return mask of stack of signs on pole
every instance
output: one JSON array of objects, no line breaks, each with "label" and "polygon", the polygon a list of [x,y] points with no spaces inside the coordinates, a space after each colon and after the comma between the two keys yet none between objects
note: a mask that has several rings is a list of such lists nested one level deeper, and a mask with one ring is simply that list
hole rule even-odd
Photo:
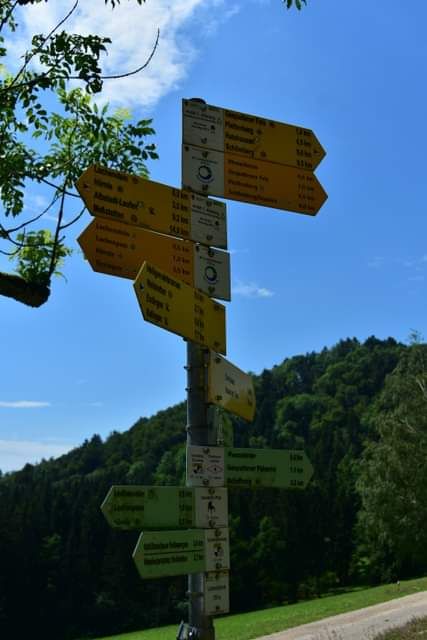
[{"label": "stack of signs on pole", "polygon": [[100,508],[112,528],[123,530],[144,529],[139,538],[133,554],[133,558],[140,576],[144,579],[156,578],[193,573],[203,573],[204,595],[204,611],[207,616],[229,612],[229,576],[230,558],[228,520],[228,497],[226,488],[122,485],[116,485],[111,487]]},{"label": "stack of signs on pole", "polygon": [[90,213],[97,218],[106,218],[112,221],[120,222],[199,243],[224,249],[227,249],[226,205],[222,202],[133,175],[117,171],[98,165],[93,165],[86,169],[77,182],[76,187]]},{"label": "stack of signs on pole", "polygon": [[[205,197],[212,195],[315,216],[328,197],[313,172],[326,154],[312,130],[207,105],[200,101],[183,100],[182,190],[93,164],[78,179],[77,189],[94,219],[78,240],[94,271],[134,280],[134,288],[144,319],[203,347],[208,356],[206,404],[216,405],[248,421],[252,421],[255,413],[255,395],[252,378],[218,354],[226,354],[225,307],[211,298],[230,300],[230,258],[227,250],[226,204]],[[197,446],[190,444],[187,448],[187,487],[112,486],[102,505],[102,512],[113,529],[143,529],[132,555],[142,579],[185,574],[202,574],[197,590],[190,597],[202,597],[202,607],[194,609],[208,616],[228,612],[230,559],[228,522],[227,487],[257,488],[264,487],[304,489],[312,476],[313,468],[304,452],[297,450],[239,449],[232,446]],[[224,430],[215,440],[231,445],[233,437]]]},{"label": "stack of signs on pole", "polygon": [[182,183],[184,187],[205,195],[213,195],[269,207],[315,216],[327,199],[327,195],[313,172],[324,156],[325,152],[312,131],[304,128],[183,99]]},{"label": "stack of signs on pole", "polygon": [[[80,177],[76,186],[86,205],[96,219],[80,235],[79,242],[93,269],[98,272],[136,280],[137,296],[145,319],[163,328],[206,347],[225,353],[225,308],[212,302],[207,296],[230,301],[230,258],[228,253],[210,245],[227,248],[226,209],[224,204],[197,194],[96,165],[92,165]],[[147,269],[141,269],[147,263]]]}]

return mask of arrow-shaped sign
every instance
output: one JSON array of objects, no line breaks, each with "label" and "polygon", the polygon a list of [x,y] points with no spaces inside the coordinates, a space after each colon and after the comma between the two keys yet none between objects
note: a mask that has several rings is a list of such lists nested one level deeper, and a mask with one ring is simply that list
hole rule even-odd
[{"label": "arrow-shaped sign", "polygon": [[215,447],[190,446],[187,455],[187,478],[190,486],[221,486],[247,488],[271,487],[276,488],[304,489],[312,477],[313,468],[304,451],[296,450],[279,450],[225,447],[227,448]]},{"label": "arrow-shaped sign", "polygon": [[227,528],[218,528],[210,530],[189,529],[185,531],[161,531],[142,533],[138,541],[133,554],[133,558],[141,578],[153,578],[228,569],[230,565],[229,550],[229,533]]},{"label": "arrow-shaped sign", "polygon": [[182,182],[185,188],[207,195],[216,195],[225,198],[315,216],[328,197],[326,193],[314,174],[310,171],[256,159],[249,159],[238,155],[182,144]]},{"label": "arrow-shaped sign", "polygon": [[199,488],[164,486],[116,485],[111,487],[101,507],[103,513],[112,528],[125,530],[140,529],[175,529],[228,527],[228,513],[227,488]]},{"label": "arrow-shaped sign", "polygon": [[313,171],[319,164],[326,154],[312,130],[298,126],[275,121],[257,116],[225,109],[189,100],[183,100],[183,143],[252,159],[256,159]]},{"label": "arrow-shaped sign", "polygon": [[208,402],[218,405],[248,421],[252,421],[254,417],[256,402],[252,377],[245,373],[237,367],[222,357],[210,351],[208,369]]},{"label": "arrow-shaped sign", "polygon": [[202,195],[191,193],[133,175],[113,170],[97,165],[93,165],[86,169],[77,182],[76,187],[90,213],[94,216],[119,221],[136,226],[142,226],[158,232],[216,247],[227,248],[226,207],[224,203],[207,198]]},{"label": "arrow-shaped sign", "polygon": [[230,301],[230,258],[227,252],[186,241],[140,228],[102,218],[95,218],[81,234],[78,241],[91,266],[95,271],[126,278],[135,279],[144,261],[149,261],[173,276],[213,297]]},{"label": "arrow-shaped sign", "polygon": [[214,301],[204,294],[171,276],[146,261],[142,267],[134,283],[135,290],[144,319],[158,326],[220,353],[226,354],[225,319],[225,307]]}]

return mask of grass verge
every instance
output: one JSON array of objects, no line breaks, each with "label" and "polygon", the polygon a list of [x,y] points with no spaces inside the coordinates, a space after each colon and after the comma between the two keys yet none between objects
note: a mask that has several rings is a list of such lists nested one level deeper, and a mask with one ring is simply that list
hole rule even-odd
[{"label": "grass verge", "polygon": [[[427,577],[413,580],[401,581],[399,588],[394,584],[364,589],[356,589],[337,595],[327,596],[308,601],[241,614],[224,616],[215,620],[216,640],[251,640],[258,637],[304,624],[328,617],[384,602],[400,597],[427,590]],[[178,625],[178,621],[176,625],[107,637],[97,640],[175,640]]]},{"label": "grass verge", "polygon": [[414,620],[401,628],[388,631],[376,636],[375,640],[425,640],[427,637],[427,618],[422,618],[424,619]]}]

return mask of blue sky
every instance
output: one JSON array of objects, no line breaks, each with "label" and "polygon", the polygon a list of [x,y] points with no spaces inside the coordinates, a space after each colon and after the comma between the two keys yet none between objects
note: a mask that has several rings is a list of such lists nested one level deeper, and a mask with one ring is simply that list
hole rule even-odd
[{"label": "blue sky", "polygon": [[[421,3],[309,0],[305,10],[286,12],[280,0],[160,0],[140,6],[126,2],[112,12],[97,0],[74,18],[74,28],[112,36],[116,47],[107,60],[107,70],[126,70],[145,60],[159,25],[161,32],[160,46],[146,74],[106,86],[106,95],[113,104],[130,107],[136,117],[153,117],[160,159],[149,164],[152,179],[179,187],[181,178],[181,98],[203,97],[208,103],[313,129],[328,154],[315,172],[330,197],[316,218],[228,201],[228,232],[232,274],[232,302],[227,304],[227,358],[241,369],[258,373],[290,356],[330,346],[348,336],[363,340],[370,335],[405,340],[412,328],[427,336],[426,293],[427,259],[425,177],[426,123],[426,37],[427,5]],[[88,215],[70,232],[69,243],[76,251],[63,269],[67,280],[56,279],[50,301],[37,311],[0,297],[3,338],[3,373],[0,391],[0,467],[4,472],[65,451],[98,433],[104,438],[113,430],[127,430],[136,420],[185,399],[185,345],[182,339],[144,322],[130,281],[92,272],[80,253],[75,239],[92,218]],[[29,8],[23,25],[45,31],[72,3],[59,0]],[[27,198],[27,212],[36,211],[46,195],[31,190]],[[12,44],[17,56],[23,45],[18,34]]]}]

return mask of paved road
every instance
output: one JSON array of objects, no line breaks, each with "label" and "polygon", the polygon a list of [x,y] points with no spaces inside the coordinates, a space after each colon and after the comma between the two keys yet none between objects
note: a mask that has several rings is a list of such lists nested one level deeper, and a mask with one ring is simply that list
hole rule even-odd
[{"label": "paved road", "polygon": [[427,617],[427,591],[400,598],[384,603],[368,607],[348,613],[326,618],[322,620],[258,638],[257,640],[371,640],[380,632],[390,628],[402,626],[414,618]]}]

